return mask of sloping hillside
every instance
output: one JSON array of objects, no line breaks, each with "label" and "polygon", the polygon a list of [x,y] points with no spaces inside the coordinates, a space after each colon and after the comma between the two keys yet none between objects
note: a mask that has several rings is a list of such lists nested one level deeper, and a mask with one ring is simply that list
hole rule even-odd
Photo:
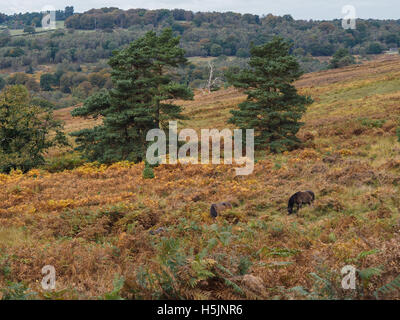
[{"label": "sloping hillside", "polygon": [[[36,292],[39,298],[109,298],[120,296],[127,298],[187,298],[191,299],[290,298],[373,298],[376,292],[380,298],[400,298],[398,291],[377,290],[400,274],[400,216],[399,212],[400,146],[395,135],[400,109],[400,59],[395,57],[348,68],[305,75],[298,83],[299,90],[312,96],[315,101],[303,119],[306,124],[299,134],[305,148],[280,155],[268,155],[257,161],[253,175],[236,178],[230,166],[163,165],[155,169],[155,180],[143,180],[142,175],[143,164],[120,163],[107,167],[88,164],[73,170],[56,173],[34,170],[25,175],[15,172],[9,176],[0,175],[0,262],[0,287],[4,287],[3,298],[15,294],[11,287],[18,283]],[[199,94],[194,101],[183,103],[190,120],[182,124],[182,128],[225,128],[230,109],[244,98],[239,92],[229,89],[206,95]],[[313,190],[317,196],[314,206],[301,209],[298,215],[287,216],[287,201],[290,195],[299,190]],[[45,294],[40,287],[41,268],[46,265],[54,265],[57,273],[57,286],[54,292]],[[359,270],[356,291],[341,290],[341,268],[351,264]],[[213,221],[209,216],[210,203],[228,200],[235,206]],[[67,129],[82,126],[62,110],[57,113],[67,121]]]}]

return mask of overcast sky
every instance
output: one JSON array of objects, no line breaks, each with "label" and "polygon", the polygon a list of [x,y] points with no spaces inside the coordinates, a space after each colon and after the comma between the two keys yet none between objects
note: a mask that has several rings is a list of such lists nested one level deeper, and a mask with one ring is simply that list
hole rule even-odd
[{"label": "overcast sky", "polygon": [[58,9],[62,9],[68,5],[73,5],[76,12],[82,12],[94,8],[108,7],[112,6],[124,9],[135,8],[144,8],[151,9],[166,8],[168,9],[179,8],[195,11],[231,11],[243,13],[251,13],[260,15],[271,13],[277,15],[291,14],[296,19],[326,19],[343,18],[342,7],[346,5],[353,5],[356,9],[356,15],[360,18],[393,19],[400,19],[400,0],[286,0],[0,0],[0,11],[7,14],[31,11],[40,11],[45,5],[50,5]]}]

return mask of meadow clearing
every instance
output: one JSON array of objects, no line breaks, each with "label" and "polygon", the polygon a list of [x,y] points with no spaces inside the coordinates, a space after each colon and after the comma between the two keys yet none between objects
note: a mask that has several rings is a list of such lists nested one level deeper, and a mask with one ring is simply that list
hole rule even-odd
[{"label": "meadow clearing", "polygon": [[[3,298],[76,299],[297,299],[372,299],[399,298],[400,281],[396,280],[400,273],[400,146],[396,136],[400,112],[400,58],[395,55],[360,65],[304,75],[297,83],[300,93],[311,95],[314,101],[303,118],[305,125],[298,134],[304,143],[301,149],[278,155],[258,154],[254,172],[248,176],[235,176],[233,166],[219,165],[161,165],[155,169],[155,179],[142,179],[143,165],[124,162],[107,166],[89,163],[61,172],[50,172],[44,169],[35,169],[26,174],[16,171],[8,175],[0,175],[0,291]],[[195,100],[182,102],[190,119],[180,124],[180,128],[226,128],[230,110],[245,98],[239,91],[229,88],[208,94],[197,93]],[[298,190],[313,190],[316,195],[315,206],[302,208],[297,215],[287,216],[287,199]],[[348,264],[357,268],[357,290],[343,290],[341,269]],[[57,118],[64,120],[68,132],[94,124],[70,117],[71,108],[56,111]],[[52,264],[56,270],[56,290],[43,291],[41,268]],[[211,203],[230,200],[234,207],[226,211],[214,221],[208,216]],[[60,154],[60,149],[49,153],[54,157]]]}]

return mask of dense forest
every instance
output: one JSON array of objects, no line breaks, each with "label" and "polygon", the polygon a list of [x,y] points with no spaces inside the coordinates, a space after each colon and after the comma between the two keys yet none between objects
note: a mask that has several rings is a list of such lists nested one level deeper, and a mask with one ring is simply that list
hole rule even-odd
[{"label": "dense forest", "polygon": [[358,21],[356,30],[344,30],[339,19],[331,21],[294,20],[290,15],[278,16],[269,15],[262,17],[256,15],[228,12],[224,13],[214,12],[200,12],[196,13],[179,9],[171,10],[155,10],[133,9],[125,11],[115,8],[105,8],[101,9],[94,9],[84,13],[71,16],[65,21],[68,28],[89,30],[98,29],[129,28],[133,29],[149,25],[154,28],[169,26],[182,35],[182,39],[188,56],[206,55],[210,56],[229,55],[246,56],[251,43],[258,45],[270,40],[272,36],[278,34],[294,42],[294,49],[299,49],[314,56],[328,56],[333,54],[338,46],[350,48],[352,52],[360,54],[379,53],[385,48],[399,45],[400,20],[394,21],[384,21],[372,20]]},{"label": "dense forest", "polygon": [[[218,56],[222,55],[244,57],[248,57],[251,44],[259,45],[268,41],[275,35],[279,35],[293,42],[293,49],[299,54],[310,54],[314,56],[331,56],[340,47],[348,48],[354,54],[378,54],[386,49],[399,46],[400,42],[400,20],[358,20],[355,31],[342,29],[341,20],[337,19],[332,21],[294,20],[290,15],[276,16],[271,14],[261,17],[257,15],[228,12],[193,12],[180,9],[171,10],[163,9],[157,10],[131,9],[126,11],[116,8],[93,9],[83,13],[74,13],[74,7],[67,7],[64,11],[57,11],[57,20],[65,20],[65,28],[79,30],[94,30],[98,29],[110,32],[114,29],[127,29],[129,35],[123,34],[119,35],[113,34],[114,41],[110,46],[109,39],[100,39],[94,49],[112,50],[114,44],[116,46],[130,42],[132,37],[137,38],[137,32],[144,33],[142,29],[161,29],[169,26],[178,34],[182,35],[182,44],[188,56]],[[0,15],[0,23],[13,28],[23,28],[29,25],[39,27],[42,13],[27,13],[12,16]],[[93,48],[92,39],[87,39],[87,44],[81,39],[71,45],[81,44],[88,48]],[[102,53],[97,53],[91,58],[100,58]],[[3,36],[2,45],[8,42]]]}]

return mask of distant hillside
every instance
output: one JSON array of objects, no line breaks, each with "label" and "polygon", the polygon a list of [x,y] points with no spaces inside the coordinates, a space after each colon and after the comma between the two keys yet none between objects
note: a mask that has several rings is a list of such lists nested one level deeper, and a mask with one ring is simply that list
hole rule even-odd
[{"label": "distant hillside", "polygon": [[[233,67],[242,67],[246,65],[252,43],[256,45],[265,43],[278,34],[293,43],[292,53],[298,60],[304,72],[320,71],[328,68],[331,55],[344,48],[357,57],[357,61],[372,59],[378,54],[389,48],[397,48],[400,43],[400,20],[358,20],[356,30],[343,30],[340,20],[328,21],[314,21],[294,20],[290,15],[280,16],[269,15],[261,17],[249,14],[208,12],[194,12],[182,10],[155,10],[133,9],[125,11],[117,8],[92,9],[84,13],[74,13],[73,7],[68,7],[64,10],[57,11],[58,29],[47,31],[39,28],[42,16],[40,13],[28,13],[9,16],[0,14],[0,71],[3,75],[0,80],[0,90],[4,84],[22,84],[27,86],[33,96],[37,96],[53,103],[56,108],[70,107],[85,100],[91,94],[103,88],[110,88],[111,84],[107,61],[114,51],[122,48],[145,34],[149,30],[171,27],[181,38],[181,45],[185,50],[191,64],[180,68],[175,80],[188,84],[194,88],[204,88],[209,78],[209,63],[214,64],[214,76],[220,79],[219,87],[223,87],[226,82],[224,76],[226,69]],[[397,49],[391,51],[397,53]]]},{"label": "distant hillside", "polygon": [[[280,35],[292,41],[294,45],[293,49],[298,55],[331,56],[338,49],[342,47],[349,48],[352,54],[378,54],[387,49],[400,46],[400,20],[357,20],[356,30],[344,30],[339,19],[331,21],[295,20],[289,15],[277,16],[270,14],[261,17],[257,15],[228,12],[194,12],[181,9],[170,10],[164,9],[155,10],[137,9],[122,10],[117,8],[109,8],[93,9],[83,13],[74,13],[73,7],[67,7],[65,11],[57,11],[57,20],[65,20],[65,26],[70,29],[85,30],[99,30],[128,29],[137,33],[147,29],[170,27],[182,36],[182,45],[186,50],[188,56],[218,56],[222,55],[244,57],[248,56],[251,43],[258,45],[270,40],[273,35]],[[27,13],[18,15],[9,16],[0,14],[0,24],[6,25],[10,28],[22,28],[29,25],[40,27],[42,13]]]},{"label": "distant hillside", "polygon": [[157,28],[169,26],[182,35],[184,46],[190,56],[196,56],[207,55],[211,56],[228,55],[246,56],[251,43],[258,44],[264,43],[274,35],[280,35],[294,42],[294,50],[298,49],[315,56],[330,56],[340,47],[350,48],[353,54],[379,53],[384,49],[400,46],[400,20],[358,20],[356,30],[343,30],[341,20],[325,21],[316,21],[294,20],[290,15],[278,16],[269,15],[262,17],[250,14],[242,14],[231,12],[222,13],[216,12],[193,12],[180,9],[170,10],[163,9],[159,10],[131,9],[126,11],[116,8],[103,8],[101,9],[93,9],[82,14],[75,14],[66,19],[67,28],[90,30],[97,29],[129,28],[136,29],[146,26]]}]

